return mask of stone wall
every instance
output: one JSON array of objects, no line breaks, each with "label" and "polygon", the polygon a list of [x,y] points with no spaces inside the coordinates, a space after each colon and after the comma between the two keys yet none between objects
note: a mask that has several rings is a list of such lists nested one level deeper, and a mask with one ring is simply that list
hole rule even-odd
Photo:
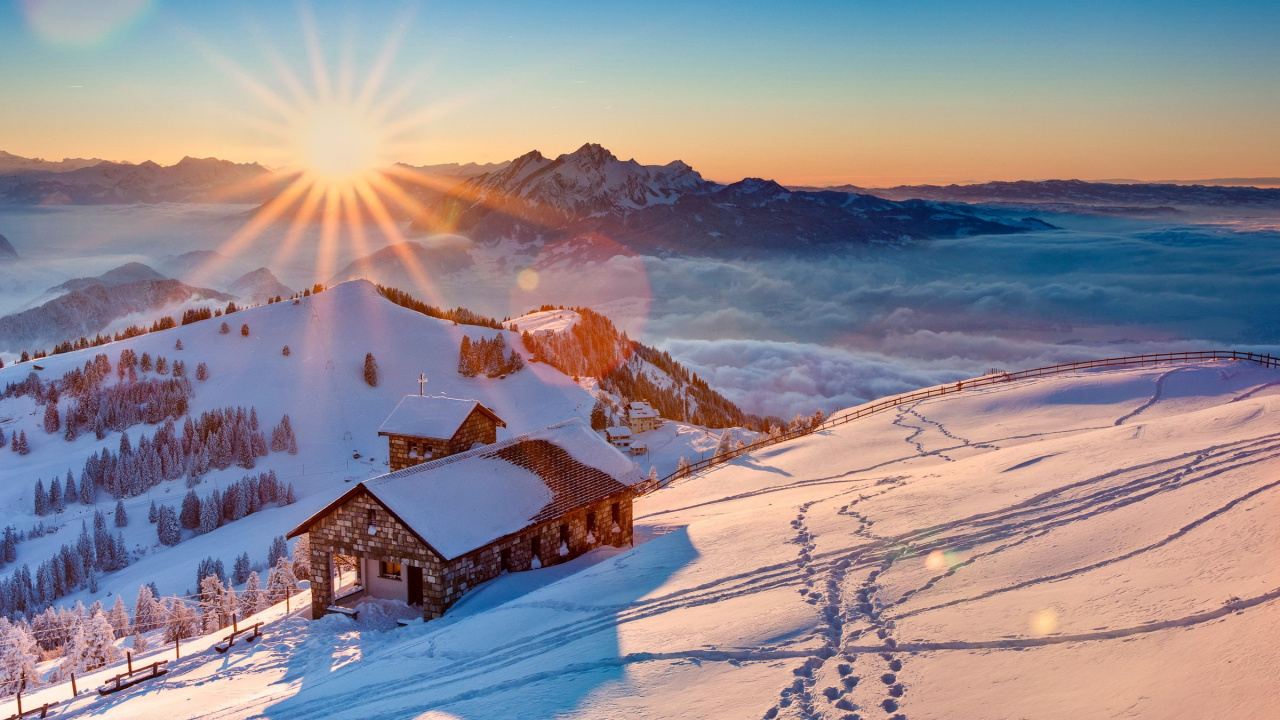
[{"label": "stone wall", "polygon": [[[605,545],[624,546],[632,542],[632,492],[628,490],[598,503],[572,512],[562,517],[528,529],[520,533],[484,547],[448,562],[444,569],[446,607],[453,604],[467,591],[505,572],[532,570],[532,540],[539,537],[539,560],[542,567],[566,562],[592,549]],[[562,525],[567,527],[567,553],[560,555]],[[615,532],[612,518],[612,506],[618,504],[619,518]],[[594,532],[588,532],[588,514],[595,517]],[[502,567],[504,549],[507,555],[508,566]]]},{"label": "stone wall", "polygon": [[[452,454],[449,441],[445,439],[436,439],[412,437],[400,435],[388,435],[389,449],[389,467],[392,472]],[[411,454],[411,449],[416,449],[416,453]],[[426,457],[426,452],[430,452],[430,457]]]},{"label": "stone wall", "polygon": [[[539,538],[539,560],[542,567],[563,563],[602,545],[624,546],[632,541],[632,490],[627,491],[463,555],[451,561],[444,561],[414,536],[367,492],[363,489],[310,527],[313,619],[324,615],[333,601],[330,554],[334,553],[421,567],[423,575],[423,616],[427,620],[439,617],[469,590],[503,573],[530,570],[533,562],[532,540]],[[368,512],[373,509],[377,534],[368,535]],[[566,526],[566,553],[561,555],[561,526]],[[618,519],[615,530],[612,505],[618,505]],[[594,517],[594,529],[589,529],[588,516]],[[502,567],[505,550],[507,565]]]},{"label": "stone wall", "polygon": [[[472,411],[455,433],[453,437],[448,439],[420,437],[388,434],[389,452],[389,467],[392,472],[468,450],[476,443],[491,444],[496,442],[496,425],[490,417],[476,409]],[[416,449],[416,454],[411,454],[411,449]]]},{"label": "stone wall", "polygon": [[491,444],[497,442],[496,431],[497,427],[493,420],[478,409],[474,409],[449,441],[451,453],[459,453],[470,449],[474,443]]},{"label": "stone wall", "polygon": [[[309,530],[311,548],[312,618],[323,616],[333,601],[330,555],[334,553],[378,560],[385,560],[422,568],[424,617],[435,618],[444,612],[445,589],[442,559],[423,544],[367,492],[362,489],[337,508],[314,523]],[[368,535],[370,509],[374,512],[375,535]]]}]

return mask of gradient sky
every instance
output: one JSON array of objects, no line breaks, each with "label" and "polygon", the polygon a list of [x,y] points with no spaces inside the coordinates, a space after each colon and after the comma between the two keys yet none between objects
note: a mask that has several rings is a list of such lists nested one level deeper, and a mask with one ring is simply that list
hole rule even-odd
[{"label": "gradient sky", "polygon": [[553,156],[592,141],[648,164],[681,158],[714,180],[762,176],[793,183],[873,185],[1055,177],[1167,179],[1280,176],[1280,2],[838,2],[448,3],[387,2],[284,4],[147,0],[11,0],[0,7],[0,149],[26,156],[175,161],[185,155],[285,164],[286,149],[259,126],[280,121],[217,57],[230,61],[290,103],[290,93],[271,65],[275,56],[314,89],[308,63],[304,15],[311,14],[330,76],[350,67],[357,89],[395,32],[404,36],[376,98],[405,93],[392,115],[411,126],[395,158],[412,164],[505,160],[535,148]]}]

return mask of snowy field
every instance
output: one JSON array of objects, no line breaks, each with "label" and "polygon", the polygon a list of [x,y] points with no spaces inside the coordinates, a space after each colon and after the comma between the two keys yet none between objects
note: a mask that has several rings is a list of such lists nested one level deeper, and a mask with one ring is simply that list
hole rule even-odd
[{"label": "snowy field", "polygon": [[[560,567],[508,575],[482,586],[437,621],[394,629],[380,612],[308,622],[300,611],[269,626],[264,640],[223,655],[203,651],[174,664],[171,675],[108,698],[82,696],[61,712],[98,718],[672,718],[1185,718],[1273,716],[1280,659],[1280,414],[1280,373],[1242,363],[1218,362],[1064,375],[920,402],[756,453],[638,501],[636,547],[595,552]],[[67,699],[60,686],[27,700]]]}]

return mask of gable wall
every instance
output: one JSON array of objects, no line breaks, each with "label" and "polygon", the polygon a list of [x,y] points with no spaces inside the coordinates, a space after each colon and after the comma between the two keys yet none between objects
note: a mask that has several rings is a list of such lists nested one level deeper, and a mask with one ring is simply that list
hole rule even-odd
[{"label": "gable wall", "polygon": [[497,426],[491,418],[483,413],[478,408],[473,410],[455,433],[449,442],[450,450],[453,453],[463,452],[470,449],[474,443],[492,444],[497,441],[496,432]]},{"label": "gable wall", "polygon": [[[334,553],[394,562],[423,568],[424,613],[436,608],[437,616],[444,611],[443,560],[420,541],[365,490],[361,489],[345,502],[314,523],[309,530],[311,549],[311,571],[313,618],[319,618],[333,602],[333,589],[330,574],[330,554]],[[373,509],[377,531],[375,535],[368,535],[368,512]]]}]

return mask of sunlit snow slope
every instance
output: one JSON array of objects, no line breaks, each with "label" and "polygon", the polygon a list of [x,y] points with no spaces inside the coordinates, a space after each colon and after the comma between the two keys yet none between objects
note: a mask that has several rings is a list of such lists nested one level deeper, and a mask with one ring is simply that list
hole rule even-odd
[{"label": "sunlit snow slope", "polygon": [[183,661],[165,678],[118,696],[77,700],[70,708],[104,718],[375,717],[485,718],[616,717],[745,718],[1182,718],[1274,716],[1280,665],[1280,374],[1243,363],[1224,362],[1063,375],[925,401],[768,449],[638,501],[638,547],[589,555],[568,566],[510,575],[480,587],[439,621],[393,630],[334,616],[308,623],[299,614],[271,626],[264,641],[221,657],[208,652]]}]

